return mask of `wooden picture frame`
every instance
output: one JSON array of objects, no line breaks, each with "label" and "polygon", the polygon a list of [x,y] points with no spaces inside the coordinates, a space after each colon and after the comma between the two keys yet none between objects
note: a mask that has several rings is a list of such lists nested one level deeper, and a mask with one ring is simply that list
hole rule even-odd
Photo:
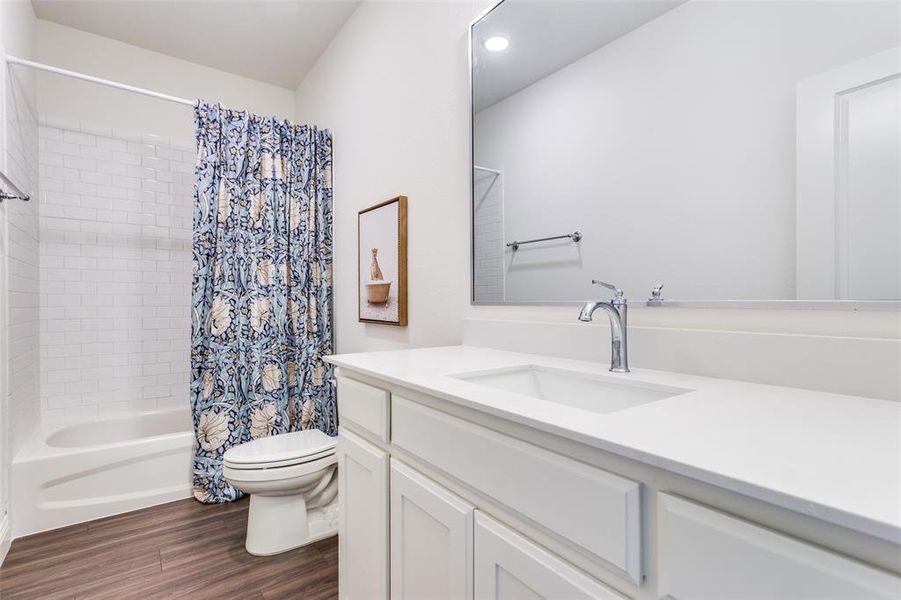
[{"label": "wooden picture frame", "polygon": [[407,198],[402,195],[358,211],[358,318],[359,322],[401,326],[407,326]]}]

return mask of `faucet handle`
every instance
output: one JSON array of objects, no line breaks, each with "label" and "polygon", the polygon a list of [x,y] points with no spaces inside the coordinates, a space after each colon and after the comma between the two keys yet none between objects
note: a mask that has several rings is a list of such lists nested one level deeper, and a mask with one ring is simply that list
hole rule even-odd
[{"label": "faucet handle", "polygon": [[623,298],[623,291],[619,288],[612,284],[599,280],[594,279],[590,282],[595,285],[599,285],[608,289],[614,292],[616,298]]},{"label": "faucet handle", "polygon": [[662,302],[662,290],[664,286],[664,283],[659,283],[652,288],[652,295],[649,301],[652,302]]}]

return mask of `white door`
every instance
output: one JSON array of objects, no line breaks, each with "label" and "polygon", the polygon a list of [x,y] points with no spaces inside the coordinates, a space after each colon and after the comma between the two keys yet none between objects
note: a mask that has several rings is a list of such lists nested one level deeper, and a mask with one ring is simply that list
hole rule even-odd
[{"label": "white door", "polygon": [[800,81],[797,87],[797,293],[799,299],[887,300],[901,298],[901,47],[889,50]]},{"label": "white door", "polygon": [[475,525],[475,561],[474,574],[476,599],[509,600],[527,600],[549,598],[565,598],[570,600],[589,599],[609,599],[624,600],[623,596],[583,573],[512,530],[476,510]]},{"label": "white door", "polygon": [[901,78],[896,74],[893,78],[872,81],[841,94],[839,106],[839,148],[837,182],[837,269],[838,297],[842,299],[865,299],[888,300],[901,298]]},{"label": "white door", "polygon": [[473,507],[444,488],[392,458],[390,479],[391,515],[390,535],[391,559],[391,598],[413,600],[467,599],[472,598]]},{"label": "white door", "polygon": [[339,595],[341,599],[355,600],[388,598],[388,454],[343,428],[339,431],[338,456],[339,482]]}]

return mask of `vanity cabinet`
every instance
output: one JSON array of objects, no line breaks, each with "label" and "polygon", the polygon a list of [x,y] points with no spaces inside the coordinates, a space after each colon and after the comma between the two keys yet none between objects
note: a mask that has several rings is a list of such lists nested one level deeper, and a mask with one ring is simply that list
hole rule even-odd
[{"label": "vanity cabinet", "polygon": [[475,599],[480,600],[522,600],[546,598],[565,598],[573,600],[624,600],[625,597],[596,581],[509,528],[476,510],[475,529]]},{"label": "vanity cabinet", "polygon": [[395,394],[392,398],[392,443],[473,487],[575,545],[588,560],[619,570],[637,584],[641,578],[641,516],[639,483],[428,407]]},{"label": "vanity cabinet", "polygon": [[650,600],[857,598],[901,598],[901,582],[894,559],[898,546],[808,520],[807,528],[793,527],[794,513],[610,453],[562,441],[556,436],[451,404],[445,400],[389,383],[380,388],[375,378],[359,375],[360,381],[341,375],[339,463],[339,532],[340,598],[349,600],[394,599],[479,599],[580,598]]},{"label": "vanity cabinet", "polygon": [[389,585],[388,527],[389,511],[388,507],[389,459],[387,453],[352,433],[342,428],[337,449],[339,481],[339,594],[341,599],[387,598]]},{"label": "vanity cabinet", "polygon": [[895,599],[901,597],[901,582],[898,578],[868,566],[723,513],[668,494],[658,494],[658,525],[660,568],[659,597],[680,600],[742,598],[765,598],[769,600],[816,600],[824,598]]},{"label": "vanity cabinet", "polygon": [[474,507],[444,488],[395,459],[391,459],[390,483],[390,519],[391,597],[395,599],[417,600],[427,598],[434,600],[472,599],[473,527]]}]

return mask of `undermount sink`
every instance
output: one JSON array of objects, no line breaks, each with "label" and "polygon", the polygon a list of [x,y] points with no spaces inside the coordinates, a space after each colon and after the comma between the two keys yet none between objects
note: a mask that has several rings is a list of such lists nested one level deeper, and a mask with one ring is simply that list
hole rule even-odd
[{"label": "undermount sink", "polygon": [[533,398],[603,414],[626,409],[685,393],[692,390],[623,380],[619,377],[599,375],[533,365],[523,365],[509,368],[454,374],[454,378],[505,391],[525,395]]}]

